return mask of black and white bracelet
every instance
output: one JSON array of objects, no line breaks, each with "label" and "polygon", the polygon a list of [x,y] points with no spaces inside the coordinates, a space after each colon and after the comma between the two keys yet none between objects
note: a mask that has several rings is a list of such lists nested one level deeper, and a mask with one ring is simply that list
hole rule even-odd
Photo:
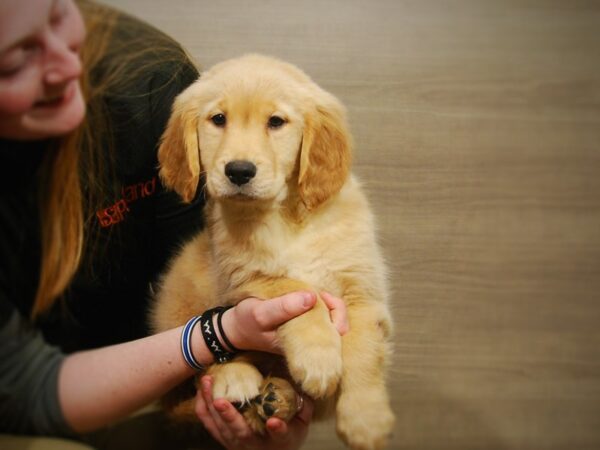
[{"label": "black and white bracelet", "polygon": [[[231,360],[239,350],[233,346],[225,334],[222,324],[222,317],[225,311],[231,308],[231,306],[227,307],[220,306],[204,312],[201,319],[201,328],[203,337],[205,341],[206,345],[213,355],[217,363],[224,363]],[[225,345],[220,341],[215,329],[213,319],[213,315],[217,315],[217,323],[221,337],[224,341]]]}]

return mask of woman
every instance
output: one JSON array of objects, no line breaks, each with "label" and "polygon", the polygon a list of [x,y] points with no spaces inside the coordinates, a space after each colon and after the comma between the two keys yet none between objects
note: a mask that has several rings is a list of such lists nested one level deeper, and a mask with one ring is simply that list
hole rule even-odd
[{"label": "woman", "polygon": [[[161,396],[194,374],[180,353],[181,328],[146,337],[145,321],[149,293],[168,260],[182,242],[201,228],[202,194],[189,205],[183,205],[174,194],[163,190],[157,177],[156,148],[175,96],[199,76],[181,48],[167,37],[139,21],[85,1],[76,6],[72,0],[4,0],[0,4],[0,163],[10,173],[0,183],[0,432],[55,435],[79,435],[110,424]],[[205,376],[197,400],[197,414],[211,434],[227,448],[297,448],[305,437],[312,410],[311,400],[290,424],[269,418],[267,438],[252,436],[241,415],[227,401],[210,397],[211,379]],[[277,326],[313,307],[316,297],[309,293],[296,293],[267,301],[247,299],[225,313],[223,320],[226,335],[236,348],[278,352],[274,333]],[[210,364],[213,359],[197,329],[192,330],[193,355],[200,364]],[[347,328],[342,301],[324,294],[340,333]]]}]

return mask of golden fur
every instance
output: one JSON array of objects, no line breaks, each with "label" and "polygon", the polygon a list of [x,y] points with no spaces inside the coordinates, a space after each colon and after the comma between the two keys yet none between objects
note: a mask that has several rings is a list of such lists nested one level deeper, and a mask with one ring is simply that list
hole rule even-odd
[{"label": "golden fur", "polygon": [[[195,196],[201,174],[205,174],[208,199],[205,230],[186,245],[165,274],[151,318],[157,331],[181,325],[192,315],[219,304],[235,303],[248,296],[266,299],[297,290],[328,291],[346,301],[351,331],[340,338],[321,299],[311,311],[281,326],[278,333],[290,374],[303,390],[318,400],[319,410],[335,409],[338,435],[353,449],[382,449],[394,423],[384,379],[391,328],[384,263],[376,242],[372,212],[357,180],[350,174],[351,142],[342,105],[293,65],[264,56],[248,55],[216,65],[177,98],[159,150],[160,174],[164,185],[177,191],[188,202]],[[210,367],[215,379],[215,394],[236,401],[248,401],[257,395],[263,378],[253,365],[250,356],[231,363]],[[225,164],[237,160],[250,161],[257,167],[256,176],[239,187],[225,176]],[[216,126],[210,118],[222,113],[227,119],[226,126]],[[285,119],[281,127],[268,127],[272,115]]]}]

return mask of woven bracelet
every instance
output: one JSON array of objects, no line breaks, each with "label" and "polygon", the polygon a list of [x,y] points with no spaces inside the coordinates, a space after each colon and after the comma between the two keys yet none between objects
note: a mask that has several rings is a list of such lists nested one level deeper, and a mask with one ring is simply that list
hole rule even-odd
[{"label": "woven bracelet", "polygon": [[[207,347],[213,355],[217,363],[224,363],[230,360],[234,357],[237,350],[230,342],[225,335],[221,322],[221,316],[229,307],[216,307],[203,313],[201,321],[201,328],[203,337]],[[221,335],[226,344],[232,351],[228,351],[225,347],[219,340],[213,322],[213,316],[217,313],[217,321]]]},{"label": "woven bracelet", "polygon": [[195,370],[200,371],[204,369],[202,365],[197,362],[193,355],[191,345],[191,338],[193,329],[198,322],[202,320],[202,316],[194,316],[186,323],[183,329],[181,337],[181,346],[182,352],[184,359],[189,366]]}]

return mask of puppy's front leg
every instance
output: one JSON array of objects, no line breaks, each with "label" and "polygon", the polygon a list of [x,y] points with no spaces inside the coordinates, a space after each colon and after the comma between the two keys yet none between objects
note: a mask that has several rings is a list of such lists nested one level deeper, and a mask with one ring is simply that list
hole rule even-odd
[{"label": "puppy's front leg", "polygon": [[[321,398],[331,396],[336,391],[342,372],[342,361],[341,338],[330,318],[328,308],[319,297],[314,307],[305,313],[287,322],[278,329],[277,336],[288,364],[289,371],[293,379],[302,387],[303,391],[315,398]],[[295,280],[282,278],[278,279],[267,278],[263,280],[257,279],[239,289],[244,293],[265,299],[274,298],[295,291],[315,291],[311,287],[304,283]]]},{"label": "puppy's front leg", "polygon": [[343,338],[343,353],[344,367],[339,397],[336,408],[337,431],[340,436],[352,449],[369,450],[383,449],[395,422],[385,384],[385,368],[389,350],[387,342],[390,336],[391,322],[388,311],[383,304],[369,301],[352,303],[352,299],[348,297],[349,302],[347,310],[351,329]]},{"label": "puppy's front leg", "polygon": [[295,380],[299,383],[304,391],[315,398],[331,397],[335,392],[342,374],[342,358],[341,337],[331,321],[328,309],[322,300],[318,298],[315,306],[309,311],[291,320],[279,328],[278,337],[287,360],[290,373]]}]

